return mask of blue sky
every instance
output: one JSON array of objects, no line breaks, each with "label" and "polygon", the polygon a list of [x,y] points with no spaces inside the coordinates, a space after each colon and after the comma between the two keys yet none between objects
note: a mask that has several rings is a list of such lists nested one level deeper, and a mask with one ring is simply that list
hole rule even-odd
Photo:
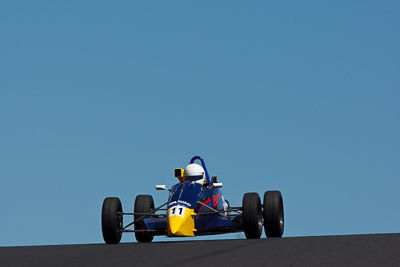
[{"label": "blue sky", "polygon": [[[1,246],[102,243],[100,217],[102,201],[106,196],[119,196],[125,212],[132,212],[134,198],[139,194],[152,194],[157,205],[166,202],[167,192],[154,191],[156,183],[171,186],[178,181],[173,176],[173,168],[186,166],[193,155],[204,156],[210,175],[217,175],[224,185],[223,192],[232,205],[240,206],[244,192],[257,192],[262,196],[266,190],[279,189],[285,198],[285,237],[400,232],[399,194],[400,128],[400,22],[398,1],[284,1],[83,1],[3,1],[0,5],[0,216]],[[245,238],[240,233],[209,238]],[[135,242],[134,235],[125,234],[122,242]]]}]

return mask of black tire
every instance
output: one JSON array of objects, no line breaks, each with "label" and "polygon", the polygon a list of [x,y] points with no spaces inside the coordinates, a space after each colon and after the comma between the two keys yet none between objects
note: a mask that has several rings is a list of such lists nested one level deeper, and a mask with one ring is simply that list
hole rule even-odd
[{"label": "black tire", "polygon": [[[151,209],[154,209],[154,201],[152,196],[150,195],[138,195],[135,200],[134,209],[134,213],[149,213]],[[155,237],[146,232],[135,232],[135,236],[137,241],[140,242],[151,242],[153,239]],[[144,225],[142,221],[143,220],[135,221],[142,217],[144,218],[148,218],[152,216],[149,216],[139,215],[135,214],[134,217],[135,222],[134,225],[134,229],[137,230],[144,230]]]},{"label": "black tire", "polygon": [[122,235],[123,220],[122,215],[118,215],[118,212],[122,212],[122,206],[119,198],[115,197],[108,197],[103,201],[102,212],[102,232],[104,241],[108,244],[116,244],[120,242]]},{"label": "black tire", "polygon": [[263,211],[264,223],[265,233],[267,237],[282,237],[284,230],[284,216],[283,201],[282,196],[280,191],[268,191],[264,193],[263,207]]},{"label": "black tire", "polygon": [[262,232],[262,212],[260,198],[258,193],[246,193],[243,197],[243,203],[242,201],[243,207],[242,205],[243,211],[242,215],[243,217],[243,226],[245,235],[247,239],[260,239]]}]

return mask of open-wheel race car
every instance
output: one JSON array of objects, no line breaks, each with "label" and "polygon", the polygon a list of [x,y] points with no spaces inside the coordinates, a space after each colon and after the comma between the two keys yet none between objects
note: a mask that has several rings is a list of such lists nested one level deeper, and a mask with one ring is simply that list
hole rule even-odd
[{"label": "open-wheel race car", "polygon": [[[263,226],[267,237],[281,237],[284,230],[284,216],[282,194],[278,191],[266,191],[261,204],[259,193],[247,193],[243,195],[242,207],[232,207],[223,196],[221,191],[222,183],[218,183],[216,176],[210,177],[202,157],[196,156],[190,160],[190,164],[184,169],[178,168],[174,169],[175,175],[180,181],[169,189],[164,185],[157,185],[156,190],[170,190],[168,201],[160,206],[155,207],[152,195],[138,195],[135,200],[133,213],[127,213],[123,212],[120,200],[116,197],[106,197],[103,203],[101,219],[102,223],[102,232],[104,240],[107,244],[114,244],[119,243],[124,232],[134,232],[138,242],[151,242],[156,235],[175,237],[196,236],[227,233],[244,232],[247,239],[257,239],[261,237]],[[122,218],[133,215],[133,221],[124,226]],[[193,163],[198,159],[202,164]]]}]

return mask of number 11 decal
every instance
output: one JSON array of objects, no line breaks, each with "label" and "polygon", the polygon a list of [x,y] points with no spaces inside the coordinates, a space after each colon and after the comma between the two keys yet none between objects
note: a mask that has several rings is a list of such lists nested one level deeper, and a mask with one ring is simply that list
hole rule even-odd
[{"label": "number 11 decal", "polygon": [[185,213],[186,207],[180,205],[176,205],[178,206],[175,206],[171,208],[170,207],[169,217],[175,216],[179,216],[183,218]]}]

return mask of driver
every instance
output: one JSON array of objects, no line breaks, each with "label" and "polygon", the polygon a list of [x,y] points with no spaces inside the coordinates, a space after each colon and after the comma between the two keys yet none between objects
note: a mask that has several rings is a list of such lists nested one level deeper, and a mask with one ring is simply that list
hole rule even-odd
[{"label": "driver", "polygon": [[[204,168],[198,164],[193,163],[188,165],[187,165],[183,173],[184,181],[192,181],[196,183],[203,184],[205,184],[206,181]],[[227,202],[222,195],[221,196],[223,203],[224,214],[226,215],[230,213],[228,211],[229,209],[229,202]]]},{"label": "driver", "polygon": [[193,181],[200,184],[204,184],[206,180],[205,177],[205,172],[203,168],[203,167],[198,164],[194,163],[187,165],[185,169],[184,170],[183,176],[186,182],[187,181]]}]

